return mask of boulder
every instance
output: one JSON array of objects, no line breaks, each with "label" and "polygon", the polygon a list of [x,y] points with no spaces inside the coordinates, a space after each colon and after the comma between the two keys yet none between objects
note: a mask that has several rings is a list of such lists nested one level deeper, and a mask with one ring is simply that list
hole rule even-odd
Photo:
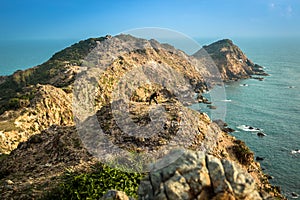
[{"label": "boulder", "polygon": [[261,132],[259,132],[258,131],[257,136],[262,137],[266,136],[266,134]]},{"label": "boulder", "polygon": [[[236,163],[224,159],[222,160],[216,157],[203,153],[205,152],[184,151],[179,158],[167,166],[163,165],[164,162],[169,162],[173,155],[178,154],[179,150],[176,150],[176,153],[172,152],[155,164],[149,174],[141,183],[138,191],[139,199],[143,200],[160,199],[170,200],[177,199],[183,199],[187,200],[198,199],[204,200],[213,199],[217,200],[224,199],[234,200],[235,199],[251,199],[258,200],[263,199],[257,189],[254,179],[245,171],[238,167]],[[162,168],[161,166],[166,166]]]}]

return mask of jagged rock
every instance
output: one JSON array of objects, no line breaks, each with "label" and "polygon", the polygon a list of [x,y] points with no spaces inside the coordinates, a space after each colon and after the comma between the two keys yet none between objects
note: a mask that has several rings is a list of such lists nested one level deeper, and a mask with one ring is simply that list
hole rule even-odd
[{"label": "jagged rock", "polygon": [[[12,76],[0,76],[0,93],[5,95],[1,96],[0,109],[0,129],[1,133],[0,144],[0,151],[3,153],[8,153],[17,147],[18,143],[27,140],[30,136],[48,128],[53,124],[62,125],[72,125],[73,121],[72,116],[72,107],[71,102],[74,83],[78,74],[85,70],[85,66],[79,66],[83,59],[93,51],[97,52],[97,47],[102,44],[113,47],[104,52],[108,55],[113,55],[117,50],[123,54],[112,60],[105,71],[105,75],[99,81],[99,91],[96,96],[96,111],[110,102],[113,88],[118,82],[120,77],[132,70],[137,66],[142,66],[152,63],[156,63],[162,66],[170,66],[172,70],[181,73],[190,83],[193,87],[194,91],[200,92],[206,90],[211,83],[205,83],[202,74],[208,75],[212,72],[201,67],[200,72],[195,68],[194,61],[197,55],[202,56],[201,50],[193,56],[189,56],[169,45],[161,44],[154,40],[147,40],[133,37],[129,35],[120,35],[113,37],[109,36],[92,38],[75,44],[55,54],[46,62],[36,67],[25,70],[18,70]],[[230,40],[222,40],[203,48],[214,58],[219,54],[229,59],[224,59],[214,60],[217,65],[224,80],[238,78],[243,78],[250,74],[256,74],[263,71],[261,67],[252,63]],[[141,102],[145,102],[152,91],[148,88],[142,85],[132,94],[131,100]],[[132,44],[133,52],[127,52],[127,46],[123,46],[129,43]],[[212,103],[199,95],[199,99],[208,104]],[[164,72],[157,68],[157,76],[161,76]],[[17,105],[11,107],[7,105],[14,100]],[[169,78],[177,86],[175,78]],[[190,104],[191,102],[185,99],[183,103]],[[165,92],[166,96],[175,95]],[[6,119],[5,115],[12,116]]]},{"label": "jagged rock", "polygon": [[208,105],[206,106],[210,109],[217,109],[217,107],[212,105]]},{"label": "jagged rock", "polygon": [[[262,75],[264,76],[269,75],[264,72],[262,67],[256,64],[249,60],[243,52],[235,45],[234,45],[232,41],[228,39],[224,39],[203,47],[204,50],[206,51],[216,64],[223,80],[227,81],[230,80],[236,80],[245,78],[249,78],[253,75]],[[194,54],[195,58],[201,56],[203,50],[200,50]]]},{"label": "jagged rock", "polygon": [[228,126],[228,124],[220,119],[212,121],[217,124],[221,129],[223,129]]},{"label": "jagged rock", "polygon": [[209,171],[210,178],[213,186],[213,189],[215,193],[219,193],[227,191],[230,193],[232,192],[232,189],[230,185],[226,179],[223,167],[221,161],[215,157],[208,155],[206,160],[208,169]]},{"label": "jagged rock", "polygon": [[246,198],[250,193],[257,192],[256,189],[255,182],[251,176],[247,173],[242,171],[237,165],[227,160],[224,160],[222,161],[226,177],[226,178],[229,182],[235,195],[240,198]]},{"label": "jagged rock", "polygon": [[[60,88],[57,88],[51,85],[43,85],[39,84],[35,87],[35,96],[31,101],[29,107],[23,108],[20,110],[7,112],[0,116],[0,120],[5,118],[6,125],[9,121],[11,128],[3,131],[3,137],[0,138],[0,152],[7,153],[16,148],[19,143],[25,141],[32,135],[39,133],[39,132],[48,128],[52,125],[58,125],[62,126],[73,125],[72,101],[71,96],[64,91]],[[31,138],[34,140],[39,138]],[[6,144],[10,144],[9,146]]]},{"label": "jagged rock", "polygon": [[262,157],[257,156],[256,159],[257,161],[261,161],[265,159]]},{"label": "jagged rock", "polygon": [[[174,152],[166,156],[158,163],[154,166],[154,170],[150,172],[149,176],[142,181],[138,191],[139,199],[146,200],[161,198],[159,199],[183,199],[187,200],[192,199],[214,199],[218,200],[223,199],[253,199],[258,200],[262,199],[256,187],[254,179],[246,172],[231,161],[225,160],[221,160],[211,155],[206,155],[202,152],[185,151],[180,158],[164,168],[160,168],[164,160],[169,161],[174,154]],[[153,177],[158,177],[153,182]]]},{"label": "jagged rock", "polygon": [[291,195],[293,198],[298,198],[299,196],[300,195],[294,192],[292,192]]},{"label": "jagged rock", "polygon": [[189,194],[190,187],[189,186],[186,181],[186,179],[182,176],[180,174],[177,170],[174,175],[164,183],[164,187],[166,195],[168,199],[179,199],[186,200],[190,199]]},{"label": "jagged rock", "polygon": [[262,137],[266,136],[266,134],[262,132],[258,132],[257,135],[258,137]]}]

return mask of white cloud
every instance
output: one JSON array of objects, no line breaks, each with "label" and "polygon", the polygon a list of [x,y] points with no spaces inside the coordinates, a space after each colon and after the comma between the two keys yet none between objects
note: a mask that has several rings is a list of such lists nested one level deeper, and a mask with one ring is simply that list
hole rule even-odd
[{"label": "white cloud", "polygon": [[285,12],[285,16],[289,16],[288,17],[292,16],[293,10],[291,6],[292,5],[290,5],[286,7]]},{"label": "white cloud", "polygon": [[274,12],[283,17],[291,17],[293,14],[293,9],[291,5],[287,5],[279,4],[273,2],[268,5],[268,6],[271,11]]},{"label": "white cloud", "polygon": [[271,9],[275,9],[276,6],[275,3],[270,3],[269,6]]}]

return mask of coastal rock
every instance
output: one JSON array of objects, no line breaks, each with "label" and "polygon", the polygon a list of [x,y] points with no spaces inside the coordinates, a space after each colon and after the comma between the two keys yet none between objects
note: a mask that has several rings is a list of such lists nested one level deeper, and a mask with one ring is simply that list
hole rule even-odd
[{"label": "coastal rock", "polygon": [[206,106],[210,109],[217,109],[217,107],[212,105],[208,105]]},{"label": "coastal rock", "polygon": [[258,161],[263,161],[265,159],[262,157],[257,156],[256,159]]},{"label": "coastal rock", "polygon": [[13,111],[6,111],[4,114],[0,115],[0,124],[4,129],[2,135],[0,139],[0,152],[7,153],[16,148],[19,143],[25,141],[32,135],[39,133],[39,132],[48,128],[52,125],[58,125],[62,126],[73,125],[72,101],[71,96],[64,91],[60,88],[57,88],[51,85],[43,85],[39,84],[34,87],[35,94],[28,107],[23,108],[19,110]]},{"label": "coastal rock", "polygon": [[266,136],[266,134],[262,132],[258,132],[257,135],[257,136],[262,137]]},{"label": "coastal rock", "polygon": [[[216,64],[219,70],[222,79],[226,81],[233,80],[248,78],[252,77],[252,75],[261,75],[265,76],[269,74],[264,72],[263,67],[253,63],[252,61],[248,59],[244,53],[229,39],[224,39],[203,47],[204,50],[206,51]],[[201,54],[201,49],[192,56],[199,57]],[[263,79],[262,77],[258,79]]]},{"label": "coastal rock", "polygon": [[220,160],[212,156],[208,155],[207,158],[207,165],[209,172],[211,181],[213,185],[213,189],[214,193],[219,193],[227,191],[230,193],[232,192],[232,189],[229,183],[226,179],[224,171],[222,164]]},{"label": "coastal rock", "polygon": [[[0,183],[1,199],[39,199],[46,192],[57,186],[61,182],[60,177],[64,174],[66,169],[73,170],[87,170],[97,161],[84,148],[78,135],[77,135],[75,127],[65,127],[51,126],[50,128],[37,135],[30,137],[28,141],[19,143],[18,148],[14,150],[8,155],[3,158],[0,158]],[[13,186],[14,190],[10,190]]]},{"label": "coastal rock", "polygon": [[[173,199],[183,199],[187,200],[192,199],[255,199],[259,200],[263,199],[256,188],[254,179],[246,172],[237,166],[234,162],[227,160],[222,160],[210,155],[206,155],[202,152],[185,151],[179,159],[162,169],[154,170],[143,180],[139,188],[139,199],[147,200],[158,199]],[[161,177],[153,182],[151,178],[153,174],[158,175]],[[172,154],[163,158],[160,162],[164,162],[163,159],[170,160],[169,156],[172,156]],[[173,170],[173,174],[169,172]]]}]

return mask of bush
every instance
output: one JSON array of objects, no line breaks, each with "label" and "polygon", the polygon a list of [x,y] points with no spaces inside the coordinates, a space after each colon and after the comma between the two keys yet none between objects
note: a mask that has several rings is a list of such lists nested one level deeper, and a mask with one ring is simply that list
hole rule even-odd
[{"label": "bush", "polygon": [[128,195],[133,197],[137,197],[137,191],[139,183],[143,176],[142,174],[125,172],[115,169],[103,164],[97,164],[92,172],[88,173],[81,173],[67,172],[63,178],[63,182],[56,188],[45,196],[43,199],[91,199],[99,199],[109,190],[113,189],[123,191]]},{"label": "bush", "polygon": [[20,108],[20,99],[18,98],[13,98],[11,99],[10,99],[8,103],[8,107],[11,109],[16,109]]},{"label": "bush", "polygon": [[239,162],[244,165],[248,165],[252,163],[254,159],[254,153],[248,148],[244,142],[240,140],[236,140],[235,143],[237,144],[233,146],[233,150]]}]

